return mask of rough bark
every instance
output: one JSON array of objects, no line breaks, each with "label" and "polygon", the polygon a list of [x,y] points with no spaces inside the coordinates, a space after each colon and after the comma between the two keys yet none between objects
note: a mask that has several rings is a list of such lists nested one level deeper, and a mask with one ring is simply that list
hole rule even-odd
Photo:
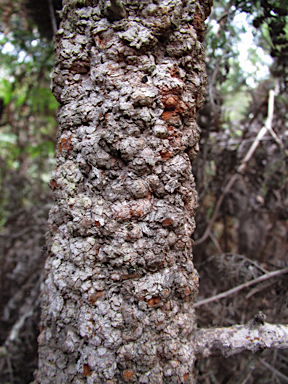
[{"label": "rough bark", "polygon": [[46,265],[46,286],[42,299],[42,320],[39,340],[39,366],[36,382],[41,383],[171,383],[194,382],[195,347],[191,339],[195,324],[193,301],[197,293],[198,275],[192,263],[192,234],[195,227],[194,217],[197,206],[197,197],[191,164],[198,151],[199,130],[196,123],[196,112],[204,100],[206,78],[203,49],[201,45],[205,30],[204,23],[212,4],[212,0],[168,0],[118,1],[85,1],[65,0],[63,5],[61,26],[55,37],[56,63],[52,78],[52,90],[60,105],[58,117],[59,133],[56,156],[57,167],[52,176],[51,184],[55,197],[55,204],[50,213],[47,241],[49,256]]}]

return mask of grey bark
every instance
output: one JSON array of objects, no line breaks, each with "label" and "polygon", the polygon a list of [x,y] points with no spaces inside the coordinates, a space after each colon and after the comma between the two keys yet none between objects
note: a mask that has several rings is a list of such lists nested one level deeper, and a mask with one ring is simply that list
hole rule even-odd
[{"label": "grey bark", "polygon": [[65,0],[63,5],[61,26],[55,37],[56,63],[52,78],[52,90],[60,105],[58,116],[59,128],[56,157],[57,167],[52,176],[51,186],[54,191],[55,203],[50,213],[47,241],[49,255],[46,265],[46,286],[42,299],[42,320],[39,340],[39,366],[36,382],[42,384],[55,383],[194,383],[195,346],[191,340],[195,324],[193,301],[197,293],[198,275],[193,265],[191,235],[194,231],[197,197],[191,164],[198,151],[199,130],[196,123],[196,112],[204,100],[206,78],[203,49],[201,45],[205,30],[204,21],[210,13],[212,0],[167,0],[85,1]]},{"label": "grey bark", "polygon": [[211,356],[222,356],[226,357],[246,351],[249,351],[254,353],[266,349],[288,349],[288,325],[276,324],[272,324],[264,322],[265,317],[261,312],[245,325],[235,325],[225,328],[221,328],[201,329],[196,332],[193,341],[195,348],[195,354],[197,359],[207,358]]}]

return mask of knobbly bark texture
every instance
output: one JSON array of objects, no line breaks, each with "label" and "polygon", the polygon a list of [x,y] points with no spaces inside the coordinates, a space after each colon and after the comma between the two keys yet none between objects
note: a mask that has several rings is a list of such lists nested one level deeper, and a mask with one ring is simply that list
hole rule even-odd
[{"label": "knobbly bark texture", "polygon": [[206,79],[203,49],[201,45],[205,31],[204,22],[210,11],[212,0],[73,1],[65,0],[63,5],[61,26],[55,37],[56,63],[52,78],[52,90],[59,103],[59,135],[56,155],[57,167],[52,176],[51,184],[56,202],[50,213],[47,241],[49,254],[46,266],[46,286],[42,299],[42,321],[39,339],[39,368],[35,382],[44,383],[190,383],[194,382],[195,347],[191,339],[195,324],[193,301],[197,293],[198,275],[192,263],[192,245],[191,236],[195,227],[194,217],[197,206],[197,197],[191,164],[198,151],[199,130],[196,123],[196,111],[203,104]]}]

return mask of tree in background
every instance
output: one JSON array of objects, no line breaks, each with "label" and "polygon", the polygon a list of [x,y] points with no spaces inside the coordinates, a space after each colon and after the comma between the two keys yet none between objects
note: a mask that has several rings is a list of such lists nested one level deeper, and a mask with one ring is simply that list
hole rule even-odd
[{"label": "tree in background", "polygon": [[[206,44],[208,82],[206,100],[203,109],[199,111],[198,122],[201,128],[200,151],[193,165],[199,197],[199,206],[196,217],[197,226],[193,236],[195,243],[193,249],[195,266],[200,275],[199,300],[215,296],[216,300],[196,307],[197,322],[200,327],[222,326],[247,322],[257,311],[263,311],[267,316],[267,321],[287,323],[287,275],[271,278],[239,292],[217,298],[216,294],[249,283],[271,271],[283,270],[287,265],[287,206],[287,146],[287,89],[284,85],[288,79],[281,67],[286,64],[284,42],[288,37],[283,21],[287,24],[287,4],[276,2],[250,2],[250,8],[243,9],[235,2],[216,1],[209,20]],[[234,356],[227,359],[211,359],[198,361],[199,383],[236,381],[244,374],[249,383],[268,383],[274,380],[284,380],[280,373],[287,375],[286,365],[287,351],[267,351],[253,361],[242,356]],[[261,59],[257,54],[261,46],[269,54],[277,47],[279,52],[271,67],[272,74],[251,88],[246,82],[247,74],[240,64],[237,50],[242,31],[233,20],[243,10],[247,12],[247,21],[251,26],[257,46],[250,54],[250,58],[257,66]],[[276,134],[266,133],[241,173],[237,171],[265,123],[268,112],[268,91],[276,89],[272,129]],[[271,42],[275,39],[275,29],[270,27],[271,20],[277,24],[281,20],[283,31],[280,35],[283,43],[282,47]],[[257,29],[253,27],[253,20],[259,16],[263,19]],[[218,286],[219,278],[223,284]],[[253,363],[257,369],[252,370]]]},{"label": "tree in background", "polygon": [[40,287],[43,280],[43,272],[45,256],[41,250],[45,243],[45,233],[47,226],[47,216],[53,200],[52,194],[47,185],[53,168],[56,138],[56,113],[58,104],[49,89],[50,81],[49,73],[54,66],[53,42],[41,38],[36,26],[29,20],[23,2],[17,1],[9,2],[1,1],[0,8],[1,21],[0,86],[0,96],[2,103],[0,126],[0,263],[0,343],[1,347],[0,370],[0,383],[30,382],[37,363],[36,349],[37,345],[35,336],[38,332],[40,316]]}]

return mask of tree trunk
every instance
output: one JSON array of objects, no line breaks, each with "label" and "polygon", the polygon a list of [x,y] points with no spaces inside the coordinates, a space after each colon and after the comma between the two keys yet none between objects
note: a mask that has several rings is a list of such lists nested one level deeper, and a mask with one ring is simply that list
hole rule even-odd
[{"label": "tree trunk", "polygon": [[39,366],[36,382],[43,384],[54,383],[193,383],[194,379],[195,346],[191,341],[195,323],[193,301],[197,293],[198,276],[192,262],[192,234],[195,227],[194,217],[197,206],[197,197],[191,164],[198,151],[199,130],[196,123],[196,112],[204,100],[206,78],[203,49],[201,45],[205,30],[204,21],[209,14],[213,0],[144,0],[140,2],[128,0],[123,5],[121,0],[65,0],[63,5],[61,26],[55,37],[56,63],[52,78],[53,93],[60,103],[58,143],[56,155],[57,167],[52,176],[51,184],[55,197],[55,204],[50,213],[47,241],[49,255],[46,265],[46,284],[42,299],[42,321],[39,339]]}]

